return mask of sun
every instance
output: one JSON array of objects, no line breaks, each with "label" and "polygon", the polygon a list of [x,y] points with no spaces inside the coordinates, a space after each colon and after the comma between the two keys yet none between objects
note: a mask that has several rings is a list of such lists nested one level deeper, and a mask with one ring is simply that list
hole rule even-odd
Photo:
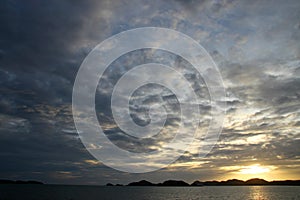
[{"label": "sun", "polygon": [[231,166],[221,167],[221,171],[222,169],[226,175],[226,176],[223,177],[229,179],[235,178],[234,179],[248,180],[254,178],[259,178],[267,180],[274,180],[274,178],[279,179],[284,175],[281,170],[279,170],[277,166],[271,165],[264,165],[257,163],[252,163],[254,164],[246,165],[237,165]]},{"label": "sun", "polygon": [[254,164],[256,165],[245,166],[241,169],[239,171],[240,174],[256,174],[267,173],[271,171],[271,168],[269,167],[264,167],[259,165],[261,164]]}]

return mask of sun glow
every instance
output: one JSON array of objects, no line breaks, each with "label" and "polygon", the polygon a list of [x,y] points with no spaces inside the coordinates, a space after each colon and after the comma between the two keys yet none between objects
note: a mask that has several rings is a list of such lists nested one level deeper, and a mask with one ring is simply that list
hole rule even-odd
[{"label": "sun glow", "polygon": [[267,166],[267,167],[260,166],[260,164],[254,164],[256,165],[246,166],[239,170],[239,173],[242,174],[256,174],[267,173],[271,171],[271,167]]},{"label": "sun glow", "polygon": [[273,165],[265,165],[257,164],[254,164],[250,165],[244,165],[231,166],[221,167],[221,170],[225,170],[223,171],[228,173],[225,179],[235,178],[239,179],[246,180],[253,178],[260,178],[268,180],[271,180],[275,178],[278,178],[279,176],[280,171],[278,171],[277,167]]}]

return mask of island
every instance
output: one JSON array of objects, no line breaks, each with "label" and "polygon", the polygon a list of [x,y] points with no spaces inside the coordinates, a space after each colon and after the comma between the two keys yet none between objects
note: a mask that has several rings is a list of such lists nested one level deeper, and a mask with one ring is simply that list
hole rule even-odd
[{"label": "island", "polygon": [[13,181],[15,180],[10,180],[0,179],[0,184],[40,184],[40,185],[45,183],[39,182],[41,181],[30,180],[26,181],[20,180]]},{"label": "island", "polygon": [[[216,180],[210,181],[201,181],[197,180],[190,184],[185,182],[186,181],[178,180],[168,180],[161,183],[153,183],[146,180],[142,180],[137,182],[132,182],[124,186],[162,186],[175,187],[173,186],[180,187],[185,187],[189,186],[192,187],[213,186],[255,186],[270,185],[291,186],[300,186],[300,180],[293,180],[267,181],[263,179],[255,178],[246,181],[235,179],[230,179],[226,181],[214,181]],[[114,184],[108,183],[107,186],[121,186],[120,184],[112,185]]]}]

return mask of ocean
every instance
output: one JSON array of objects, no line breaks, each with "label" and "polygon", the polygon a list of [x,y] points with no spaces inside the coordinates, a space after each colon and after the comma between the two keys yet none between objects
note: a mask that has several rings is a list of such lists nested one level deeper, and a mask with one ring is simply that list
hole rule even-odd
[{"label": "ocean", "polygon": [[300,186],[215,186],[193,187],[140,187],[112,186],[114,187],[106,186],[77,186],[55,185],[16,185],[12,184],[10,185],[0,185],[0,200],[79,200],[158,200],[224,200],[222,199],[234,200],[300,200]]}]

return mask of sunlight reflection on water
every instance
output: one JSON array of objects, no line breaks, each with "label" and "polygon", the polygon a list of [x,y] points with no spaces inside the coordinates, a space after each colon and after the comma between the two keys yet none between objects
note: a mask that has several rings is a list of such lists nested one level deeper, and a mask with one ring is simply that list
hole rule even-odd
[{"label": "sunlight reflection on water", "polygon": [[253,187],[249,187],[250,193],[249,199],[261,200],[268,199],[270,198],[270,194],[268,193],[268,189],[266,187],[258,186],[251,186]]}]

